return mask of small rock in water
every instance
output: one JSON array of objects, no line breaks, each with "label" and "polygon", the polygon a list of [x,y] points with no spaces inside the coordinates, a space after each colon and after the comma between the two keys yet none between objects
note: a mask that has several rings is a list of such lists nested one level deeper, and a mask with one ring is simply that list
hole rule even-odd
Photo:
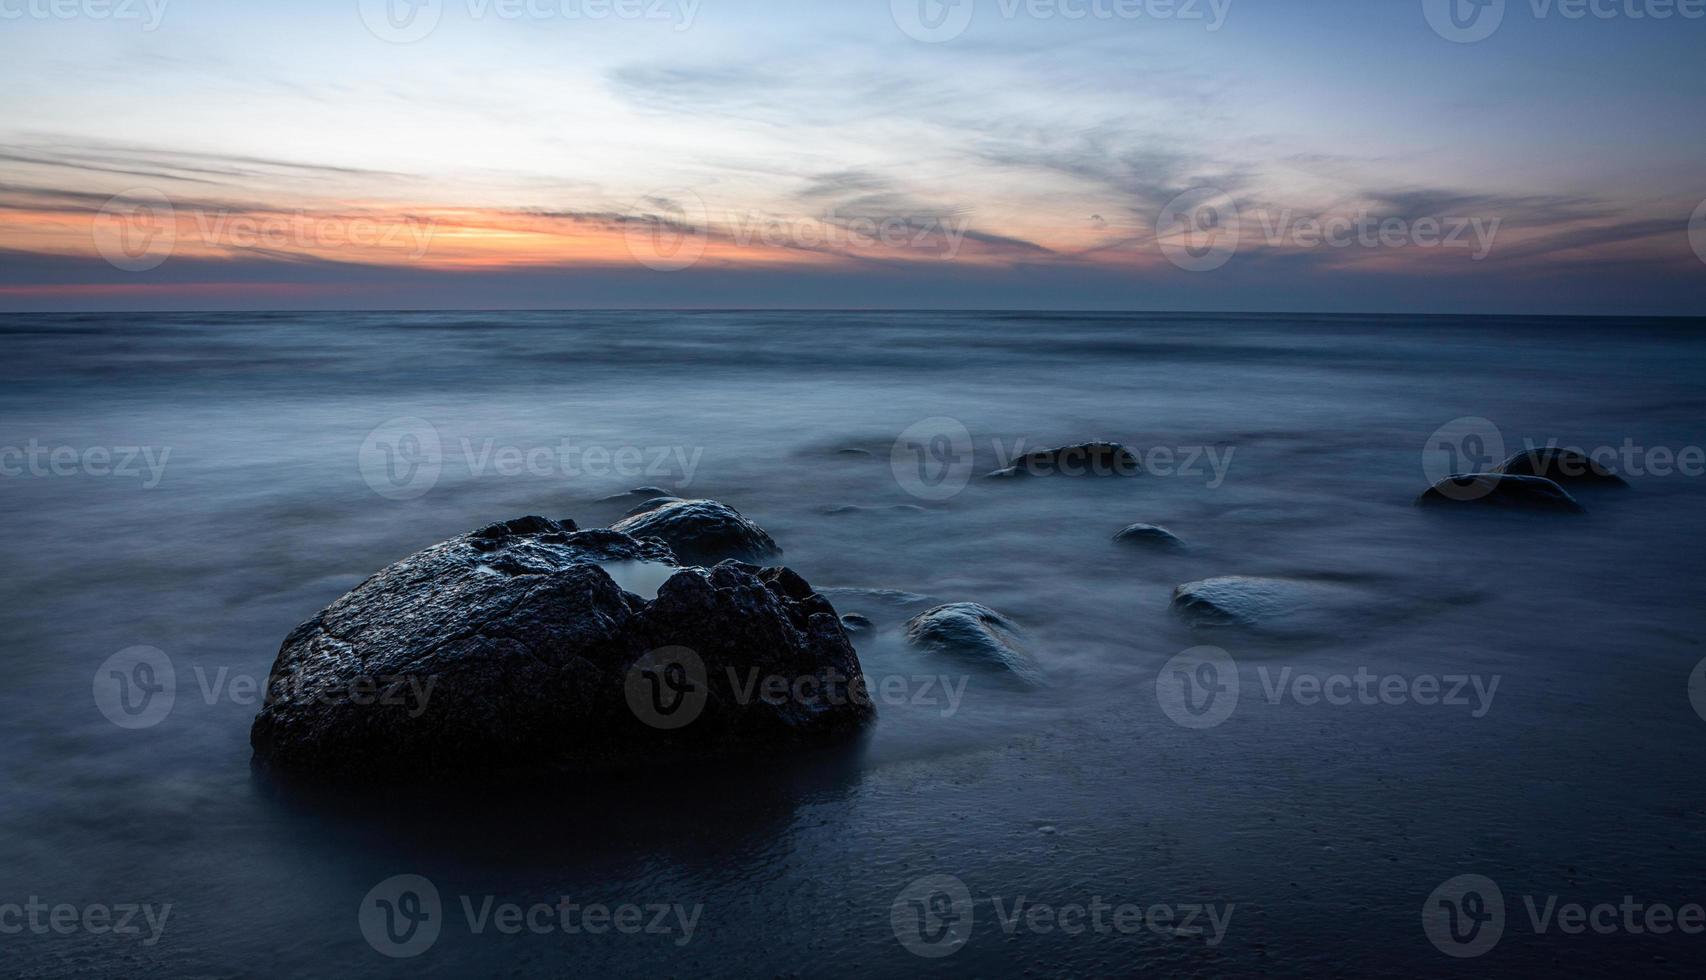
[{"label": "small rock in water", "polygon": [[984,666],[999,669],[1027,684],[1040,684],[1041,674],[1022,645],[1020,629],[1000,613],[976,603],[956,603],[937,607],[921,614],[906,624],[907,640],[917,646]]},{"label": "small rock in water", "polygon": [[865,632],[871,629],[873,624],[869,618],[858,614],[848,614],[841,617],[842,626],[848,631],[855,633]]},{"label": "small rock in water", "polygon": [[[272,669],[267,698],[251,729],[257,763],[271,770],[324,780],[370,784],[527,780],[820,744],[853,735],[875,716],[867,700],[855,694],[864,685],[861,667],[830,603],[790,570],[729,563],[712,568],[675,569],[650,600],[619,586],[605,566],[650,573],[656,564],[676,564],[666,545],[607,530],[576,531],[574,523],[532,517],[496,524],[422,551],[374,575],[289,634]],[[743,696],[736,679],[754,675],[814,681],[780,702]]]},{"label": "small rock in water", "polygon": [[1113,476],[1135,476],[1142,472],[1141,462],[1135,454],[1118,443],[1104,442],[1093,442],[1078,445],[1032,452],[1019,458],[1009,467],[989,473],[986,478],[1005,479],[1030,476],[1106,477]]},{"label": "small rock in water", "polygon": [[1545,447],[1519,452],[1495,468],[1494,472],[1514,476],[1529,476],[1545,478],[1565,487],[1628,488],[1627,481],[1596,461],[1577,451],[1555,447]]},{"label": "small rock in water", "polygon": [[[848,516],[856,514],[871,513],[879,509],[863,505],[849,504],[827,506],[822,512],[825,516]],[[918,505],[910,504],[890,504],[880,509],[898,513],[925,513],[926,509]]]},{"label": "small rock in water", "polygon": [[728,506],[712,500],[664,500],[655,507],[630,516],[612,526],[613,530],[638,538],[657,538],[665,542],[685,562],[709,566],[728,559],[750,562],[764,562],[780,556],[782,551],[766,531]]},{"label": "small rock in water", "polygon": [[604,503],[628,503],[635,497],[672,500],[677,498],[667,490],[654,487],[641,487],[632,490],[603,497],[597,502]]},{"label": "small rock in water", "polygon": [[1308,609],[1313,603],[1314,590],[1311,584],[1292,580],[1234,576],[1227,576],[1181,585],[1174,591],[1172,608],[1194,626],[1254,626]]},{"label": "small rock in water", "polygon": [[838,455],[858,457],[871,457],[875,455],[868,450],[860,448],[844,448],[837,451]]},{"label": "small rock in water", "polygon": [[1556,482],[1540,477],[1487,473],[1450,477],[1434,485],[1416,501],[1418,506],[1441,507],[1481,507],[1542,512],[1585,513],[1585,508]]},{"label": "small rock in water", "polygon": [[1116,534],[1113,539],[1117,543],[1156,550],[1177,551],[1184,551],[1187,547],[1184,541],[1166,529],[1153,525],[1140,523],[1131,525]]}]

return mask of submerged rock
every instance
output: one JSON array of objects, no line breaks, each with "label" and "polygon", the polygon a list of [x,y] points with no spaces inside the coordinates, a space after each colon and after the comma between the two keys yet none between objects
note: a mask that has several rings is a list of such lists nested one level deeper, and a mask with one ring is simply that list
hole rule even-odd
[{"label": "submerged rock", "polygon": [[726,559],[750,562],[764,562],[780,556],[782,551],[766,531],[728,506],[712,500],[663,500],[654,508],[629,516],[611,528],[637,538],[649,537],[661,539],[685,562],[711,566]]},{"label": "submerged rock", "polygon": [[956,603],[937,607],[920,614],[906,624],[906,639],[916,646],[962,659],[984,667],[998,669],[1027,684],[1040,684],[1041,674],[1022,645],[1022,634],[1016,625],[998,612],[976,603]]},{"label": "submerged rock", "polygon": [[[601,565],[609,562],[675,562],[667,547],[610,530],[577,531],[574,524],[534,517],[496,524],[427,549],[376,574],[289,634],[272,669],[268,698],[250,731],[257,762],[265,768],[309,777],[366,783],[529,778],[768,751],[846,738],[873,717],[860,666],[833,607],[791,570],[735,564],[677,570],[650,601],[618,587]],[[759,694],[767,677],[814,680],[778,700]]]},{"label": "submerged rock", "polygon": [[1319,599],[1318,589],[1311,583],[1295,580],[1234,576],[1208,579],[1179,586],[1173,594],[1172,608],[1193,626],[1255,626],[1306,610]]},{"label": "submerged rock", "polygon": [[1435,484],[1416,501],[1417,506],[1440,507],[1481,507],[1546,512],[1585,513],[1585,508],[1557,483],[1541,477],[1488,473],[1450,477]]},{"label": "submerged rock", "polygon": [[1624,479],[1582,453],[1573,450],[1555,447],[1543,447],[1516,453],[1493,471],[1505,475],[1542,477],[1565,487],[1624,488],[1630,486]]},{"label": "submerged rock", "polygon": [[1141,462],[1135,454],[1118,443],[1104,442],[1093,442],[1078,445],[1037,451],[1018,458],[1011,466],[988,474],[986,478],[1005,479],[1032,476],[1106,477],[1111,476],[1135,476],[1142,472]]},{"label": "submerged rock", "polygon": [[629,503],[636,497],[652,499],[665,499],[669,500],[680,499],[676,497],[667,490],[655,487],[640,487],[622,493],[612,494],[599,499],[599,503]]},{"label": "submerged rock", "polygon": [[1240,628],[1282,639],[1317,639],[1323,637],[1365,637],[1385,629],[1481,601],[1482,594],[1454,586],[1445,587],[1427,578],[1384,576],[1376,578],[1335,574],[1316,574],[1293,577],[1230,576],[1211,578],[1178,586],[1173,593],[1172,610],[1189,626],[1197,629]]},{"label": "submerged rock", "polygon": [[918,505],[910,504],[896,504],[886,505],[880,508],[854,504],[842,504],[825,507],[821,512],[826,516],[845,516],[881,512],[889,512],[911,514],[918,514],[927,513],[926,509]]},{"label": "submerged rock", "polygon": [[1117,543],[1130,546],[1169,551],[1185,551],[1187,547],[1184,541],[1166,529],[1153,525],[1140,523],[1131,525],[1116,534],[1113,539]]},{"label": "submerged rock", "polygon": [[624,518],[632,517],[655,510],[667,504],[677,502],[682,498],[666,495],[649,499],[633,507],[625,513]]},{"label": "submerged rock", "polygon": [[868,617],[858,614],[848,614],[841,617],[842,626],[849,632],[858,633],[870,630],[874,624]]}]

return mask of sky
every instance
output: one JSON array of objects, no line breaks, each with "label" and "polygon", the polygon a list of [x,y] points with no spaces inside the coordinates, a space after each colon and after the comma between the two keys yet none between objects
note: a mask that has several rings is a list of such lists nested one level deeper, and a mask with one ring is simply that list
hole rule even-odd
[{"label": "sky", "polygon": [[671,308],[979,308],[1703,315],[1706,298],[1706,0],[204,0],[0,0],[0,310]]}]

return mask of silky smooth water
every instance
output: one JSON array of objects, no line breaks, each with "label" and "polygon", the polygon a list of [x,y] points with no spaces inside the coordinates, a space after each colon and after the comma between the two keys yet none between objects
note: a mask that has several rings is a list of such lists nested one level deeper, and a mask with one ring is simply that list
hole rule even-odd
[{"label": "silky smooth water", "polygon": [[[1702,659],[1703,477],[1645,474],[1580,518],[1436,514],[1416,509],[1430,434],[1460,417],[1489,419],[1507,441],[1681,449],[1706,443],[1706,337],[1699,322],[1473,318],[761,312],[0,316],[0,447],[40,453],[0,460],[5,685],[0,696],[0,903],[172,903],[158,943],[85,931],[0,933],[0,969],[9,974],[161,976],[984,974],[1514,976],[1546,971],[1698,976],[1706,937],[1535,933],[1523,902],[1706,902],[1706,722],[1689,701],[1689,674]],[[894,680],[868,739],[839,751],[469,796],[356,798],[270,784],[249,769],[255,691],[289,630],[391,560],[492,521],[537,513],[603,527],[656,491],[725,501],[768,528],[793,569],[876,628],[854,637],[868,676]],[[983,473],[1016,449],[1113,438],[1181,471],[1110,480],[971,481],[952,497],[918,490],[896,438],[962,424]],[[1192,631],[1167,608],[1177,584],[1228,574],[1311,579],[1360,598],[1278,631]],[[928,601],[979,601],[1016,620],[1047,683],[1034,690],[906,646],[899,627]],[[694,933],[502,933],[469,925],[487,902],[697,907]],[[1225,936],[1003,927],[1012,906],[1092,904],[1230,906]],[[1503,940],[1482,958],[1457,962],[1429,944],[1420,915],[1436,886],[1462,873],[1494,879],[1508,905]],[[1283,675],[1497,678],[1483,705],[1333,704],[1266,692]],[[419,958],[389,959],[364,938],[359,913],[370,889],[401,873],[426,877],[443,899],[442,935]],[[1208,642],[1236,658],[1241,693],[1233,715],[1210,729],[1175,724],[1155,696],[1169,658]],[[970,940],[950,957],[921,959],[899,942],[890,912],[911,881],[954,875],[974,897]],[[103,663],[134,646],[156,647],[174,668],[170,711],[145,728],[122,728],[102,712]],[[1111,535],[1134,521],[1165,525],[1193,546],[1179,556],[1114,546]]]}]

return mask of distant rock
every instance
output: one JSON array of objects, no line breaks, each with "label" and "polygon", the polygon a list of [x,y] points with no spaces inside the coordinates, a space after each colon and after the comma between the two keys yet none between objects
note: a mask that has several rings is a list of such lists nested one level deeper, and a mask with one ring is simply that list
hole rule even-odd
[{"label": "distant rock", "polygon": [[1032,476],[1104,477],[1140,475],[1142,471],[1141,462],[1135,454],[1118,443],[1092,442],[1078,445],[1037,451],[1020,457],[1009,467],[989,473],[986,478],[1009,479]]},{"label": "distant rock", "polygon": [[860,633],[868,631],[873,627],[873,623],[868,617],[857,614],[848,614],[841,617],[842,626],[850,633]]},{"label": "distant rock", "polygon": [[1022,635],[1017,625],[993,610],[976,603],[956,603],[937,607],[921,614],[906,624],[906,638],[915,646],[953,657],[986,668],[998,669],[1027,684],[1039,684],[1042,676],[1022,644]]},{"label": "distant rock", "polygon": [[1116,534],[1113,539],[1117,543],[1130,546],[1158,550],[1178,552],[1187,550],[1186,543],[1168,530],[1154,525],[1140,523],[1131,525]]},{"label": "distant rock", "polygon": [[846,516],[877,512],[885,512],[913,514],[927,513],[926,509],[918,505],[910,504],[893,504],[878,508],[861,505],[849,504],[843,504],[826,507],[822,512],[825,516]]},{"label": "distant rock", "polygon": [[1556,482],[1540,477],[1489,473],[1449,477],[1436,484],[1415,501],[1418,506],[1467,508],[1474,507],[1561,513],[1585,513],[1585,508]]},{"label": "distant rock", "polygon": [[660,488],[652,487],[642,487],[621,493],[613,494],[600,498],[599,503],[626,503],[632,501],[636,497],[671,500],[678,499],[668,491]]},{"label": "distant rock", "polygon": [[783,552],[766,531],[728,506],[712,500],[663,500],[657,506],[628,517],[614,525],[612,529],[636,538],[657,538],[665,542],[686,563],[710,566],[727,559],[760,563],[779,557]]},{"label": "distant rock", "polygon": [[1515,476],[1530,476],[1548,479],[1564,487],[1607,488],[1626,488],[1630,485],[1624,479],[1582,453],[1572,450],[1555,447],[1544,447],[1519,452],[1496,468],[1493,472]]},{"label": "distant rock", "polygon": [[872,457],[875,455],[868,450],[860,448],[844,448],[837,451],[837,455],[853,457]]},{"label": "distant rock", "polygon": [[[422,551],[372,576],[288,636],[272,669],[267,699],[250,732],[257,763],[265,769],[307,777],[369,784],[534,779],[817,744],[851,736],[875,716],[867,698],[845,696],[864,683],[860,664],[831,605],[791,570],[736,564],[679,570],[650,601],[616,586],[602,563],[675,561],[666,546],[609,530],[578,531],[573,523],[530,517],[493,525]],[[752,674],[817,681],[778,701],[749,696],[740,686]],[[691,703],[694,714],[678,728],[658,724],[652,704],[667,701],[671,712]],[[690,660],[668,650],[693,650]]]}]

